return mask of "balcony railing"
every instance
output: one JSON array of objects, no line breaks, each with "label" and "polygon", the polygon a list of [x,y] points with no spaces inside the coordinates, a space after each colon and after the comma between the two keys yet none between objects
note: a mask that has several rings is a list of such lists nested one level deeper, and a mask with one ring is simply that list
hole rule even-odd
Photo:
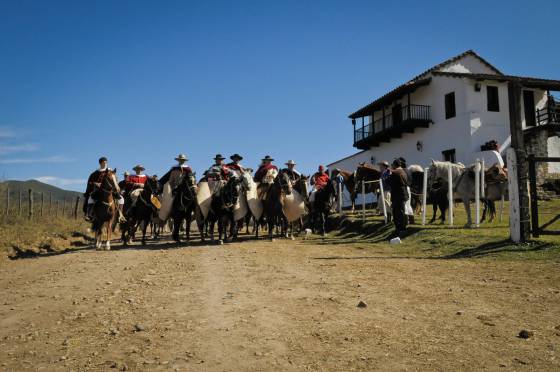
[{"label": "balcony railing", "polygon": [[354,130],[354,144],[368,138],[373,137],[379,134],[388,133],[392,131],[398,131],[401,127],[410,126],[410,123],[418,122],[419,123],[427,123],[431,122],[430,113],[430,106],[422,105],[411,105],[413,104],[402,107],[400,111],[394,111],[387,115],[368,124],[365,124],[361,127]]},{"label": "balcony railing", "polygon": [[536,109],[536,122],[537,126],[549,124],[560,124],[560,104],[554,103],[548,105],[542,109]]}]

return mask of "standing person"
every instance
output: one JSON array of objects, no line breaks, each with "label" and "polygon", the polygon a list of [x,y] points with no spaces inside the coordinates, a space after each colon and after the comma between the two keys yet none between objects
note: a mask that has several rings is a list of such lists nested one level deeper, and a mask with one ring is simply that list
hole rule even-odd
[{"label": "standing person", "polygon": [[[381,175],[380,179],[383,186],[383,190],[384,194],[383,195],[385,204],[385,208],[387,215],[387,221],[391,221],[392,217],[391,208],[391,187],[389,181],[391,175],[391,171],[389,165],[387,161],[383,161],[377,164],[380,166]],[[378,200],[378,212],[383,215],[383,206],[380,202],[380,197]]]},{"label": "standing person", "polygon": [[269,170],[274,170],[278,171],[278,168],[273,164],[272,163],[274,160],[271,156],[267,155],[262,159],[261,160],[261,164],[256,172],[254,176],[254,182],[259,183],[257,182],[262,182],[264,178],[267,174]]},{"label": "standing person", "polygon": [[391,198],[393,221],[395,225],[396,235],[400,237],[403,236],[406,230],[407,220],[405,213],[405,204],[408,199],[407,183],[407,177],[406,173],[401,166],[401,162],[399,159],[395,159],[392,163],[392,171],[389,177],[389,184],[391,192]]}]

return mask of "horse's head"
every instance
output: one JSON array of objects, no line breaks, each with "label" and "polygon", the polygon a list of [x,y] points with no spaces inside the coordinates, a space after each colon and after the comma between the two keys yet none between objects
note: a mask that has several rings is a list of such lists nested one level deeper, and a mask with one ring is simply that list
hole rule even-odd
[{"label": "horse's head", "polygon": [[148,176],[145,183],[144,187],[144,191],[147,193],[152,194],[156,194],[157,192],[158,184],[157,177],[155,176],[150,177]]},{"label": "horse's head", "polygon": [[116,168],[115,170],[108,169],[105,176],[102,181],[102,185],[101,189],[109,193],[112,192],[120,192],[120,189],[118,185],[118,179],[117,172]]},{"label": "horse's head", "polygon": [[294,187],[303,197],[307,197],[309,193],[309,186],[308,188],[309,182],[309,176],[301,175],[300,179],[297,181]]},{"label": "horse's head", "polygon": [[489,168],[489,169],[485,171],[485,175],[486,181],[501,183],[507,181],[508,177],[507,169],[501,166],[497,163],[493,165]]},{"label": "horse's head", "polygon": [[287,195],[290,195],[292,192],[292,184],[289,177],[287,173],[281,172],[283,173],[279,173],[275,179],[275,182],[278,186],[281,191]]}]

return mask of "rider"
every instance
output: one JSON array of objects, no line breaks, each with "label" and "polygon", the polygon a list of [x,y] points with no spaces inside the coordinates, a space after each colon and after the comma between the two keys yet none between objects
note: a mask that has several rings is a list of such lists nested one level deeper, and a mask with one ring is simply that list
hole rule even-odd
[{"label": "rider", "polygon": [[123,176],[123,180],[119,181],[118,185],[120,190],[121,190],[121,193],[124,193],[126,188],[126,181],[127,177],[131,174],[127,171],[124,171]]},{"label": "rider", "polygon": [[238,177],[245,171],[245,169],[240,163],[240,161],[244,159],[243,158],[242,156],[236,153],[235,154],[230,156],[230,159],[233,161],[225,165],[230,170],[232,175],[234,175]]},{"label": "rider", "polygon": [[162,187],[169,182],[172,190],[174,190],[178,185],[178,180],[181,175],[187,175],[192,173],[192,169],[190,167],[186,162],[188,160],[185,154],[179,154],[175,159],[178,163],[171,168],[158,182],[161,187]]},{"label": "rider", "polygon": [[325,172],[325,169],[323,165],[318,166],[318,172],[317,172],[311,177],[310,182],[314,189],[311,193],[309,198],[310,202],[314,202],[316,192],[320,190],[325,187],[328,183],[330,179],[328,173]]},{"label": "rider", "polygon": [[289,160],[284,164],[288,167],[282,169],[281,172],[287,174],[292,184],[292,185],[296,185],[297,181],[301,179],[301,173],[295,169],[296,164],[293,160]]},{"label": "rider", "polygon": [[[93,218],[93,208],[96,201],[96,195],[95,191],[101,187],[101,183],[111,170],[108,166],[108,159],[105,157],[100,157],[98,163],[99,161],[99,168],[89,175],[86,190],[84,194],[84,204],[83,208],[85,213],[85,219],[90,222]],[[120,194],[117,199],[119,215],[119,219],[123,220],[122,209],[124,203],[124,199]]]},{"label": "rider", "polygon": [[267,155],[262,159],[262,162],[255,174],[254,177],[254,182],[262,182],[263,179],[267,174],[269,170],[274,170],[278,171],[278,168],[274,165],[271,163],[275,160],[268,155]]},{"label": "rider", "polygon": [[[380,179],[382,183],[383,187],[385,205],[385,209],[387,214],[388,221],[390,221],[392,217],[391,208],[391,204],[390,199],[391,197],[389,179],[391,175],[391,170],[387,161],[382,161],[378,163],[381,174]],[[383,213],[383,206],[381,203],[377,203],[378,213]]]},{"label": "rider", "polygon": [[147,176],[143,173],[145,169],[142,165],[137,165],[132,169],[135,171],[135,175],[130,175],[126,178],[126,182],[125,187],[128,194],[132,191],[138,189],[143,189],[145,184],[147,180]]}]

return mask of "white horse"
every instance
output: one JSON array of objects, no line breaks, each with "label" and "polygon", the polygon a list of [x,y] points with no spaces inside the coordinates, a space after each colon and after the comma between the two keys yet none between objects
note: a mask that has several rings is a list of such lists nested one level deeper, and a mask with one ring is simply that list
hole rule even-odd
[{"label": "white horse", "polygon": [[472,167],[466,168],[462,163],[454,163],[432,160],[431,166],[429,167],[428,178],[428,188],[431,189],[433,184],[436,180],[440,180],[448,186],[448,170],[451,166],[453,191],[453,199],[461,199],[464,205],[467,215],[467,222],[465,227],[469,227],[472,225],[472,221],[470,207],[470,201],[475,199],[475,186],[474,177],[470,177],[468,174]]}]

